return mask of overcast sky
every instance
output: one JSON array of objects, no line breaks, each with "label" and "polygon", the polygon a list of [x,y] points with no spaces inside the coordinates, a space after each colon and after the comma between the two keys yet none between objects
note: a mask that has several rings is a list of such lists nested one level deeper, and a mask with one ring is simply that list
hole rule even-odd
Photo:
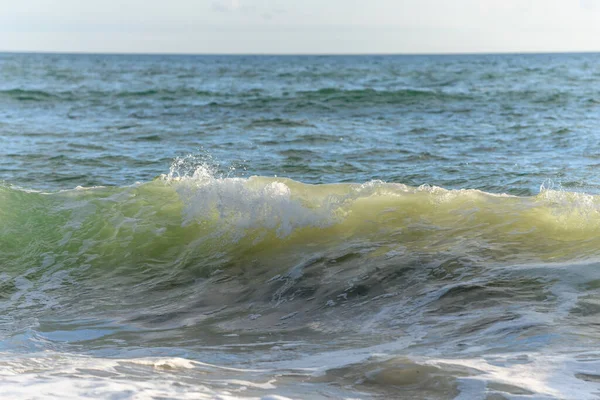
[{"label": "overcast sky", "polygon": [[131,52],[152,53],[416,53],[562,51],[600,51],[600,0],[61,0],[0,0],[0,51]]}]

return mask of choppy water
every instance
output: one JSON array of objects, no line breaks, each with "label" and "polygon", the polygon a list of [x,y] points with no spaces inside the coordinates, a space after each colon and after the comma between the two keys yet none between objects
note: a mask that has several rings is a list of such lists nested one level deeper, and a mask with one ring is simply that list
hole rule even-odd
[{"label": "choppy water", "polygon": [[596,168],[600,163],[600,54],[550,55],[303,57],[43,55],[4,54],[0,56],[0,388],[1,398],[221,398],[592,399],[600,397],[600,182]]}]

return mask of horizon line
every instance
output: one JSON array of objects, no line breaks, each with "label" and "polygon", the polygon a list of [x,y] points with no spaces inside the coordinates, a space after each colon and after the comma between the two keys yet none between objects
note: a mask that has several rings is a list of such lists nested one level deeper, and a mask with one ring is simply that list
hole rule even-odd
[{"label": "horizon line", "polygon": [[102,51],[98,52],[90,51],[63,51],[41,50],[0,50],[0,55],[7,54],[28,54],[51,55],[113,55],[117,56],[121,55],[152,56],[268,56],[322,56],[326,57],[345,56],[448,56],[499,55],[548,55],[571,54],[600,54],[600,50],[586,50],[578,51],[574,50],[558,51],[500,51],[446,52],[383,52],[365,53],[361,52],[353,53],[337,53],[317,52],[313,53],[307,52],[290,53],[252,52],[248,53],[226,52],[222,53],[200,52],[138,52]]}]

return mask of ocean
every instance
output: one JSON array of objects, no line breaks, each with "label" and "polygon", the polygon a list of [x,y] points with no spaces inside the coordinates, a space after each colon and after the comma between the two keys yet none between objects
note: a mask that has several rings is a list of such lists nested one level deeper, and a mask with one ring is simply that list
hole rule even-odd
[{"label": "ocean", "polygon": [[547,399],[600,399],[600,54],[456,55],[424,56],[207,56],[12,54],[0,54],[0,398],[5,399]]}]

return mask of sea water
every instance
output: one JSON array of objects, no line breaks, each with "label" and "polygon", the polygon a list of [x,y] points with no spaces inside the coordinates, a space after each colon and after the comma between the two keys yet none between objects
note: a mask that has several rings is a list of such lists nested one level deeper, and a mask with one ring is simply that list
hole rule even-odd
[{"label": "sea water", "polygon": [[416,56],[193,56],[0,54],[0,398],[7,399],[93,398],[122,399],[378,399],[595,399],[600,394],[600,54]]}]

